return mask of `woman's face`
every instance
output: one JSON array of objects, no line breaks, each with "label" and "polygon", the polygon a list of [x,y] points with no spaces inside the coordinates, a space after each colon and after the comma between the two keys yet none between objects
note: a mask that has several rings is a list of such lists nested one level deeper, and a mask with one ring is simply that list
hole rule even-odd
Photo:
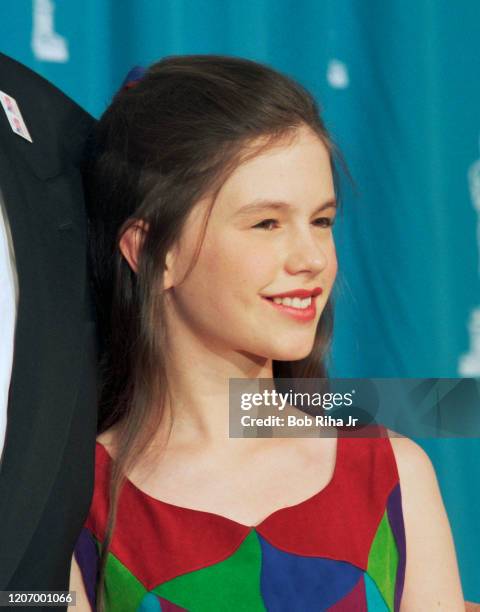
[{"label": "woman's face", "polygon": [[[175,338],[178,333],[187,333],[209,348],[226,355],[233,351],[276,360],[297,360],[306,357],[312,351],[317,324],[331,291],[336,276],[337,264],[331,225],[335,215],[334,187],[328,152],[321,140],[305,126],[296,131],[294,138],[278,143],[238,166],[221,188],[210,215],[205,235],[196,263],[183,281],[183,277],[191,263],[201,235],[205,214],[211,201],[207,199],[200,201],[191,212],[181,237],[169,256],[165,282],[167,290],[167,324],[170,337]],[[281,296],[294,293],[289,299]]]}]

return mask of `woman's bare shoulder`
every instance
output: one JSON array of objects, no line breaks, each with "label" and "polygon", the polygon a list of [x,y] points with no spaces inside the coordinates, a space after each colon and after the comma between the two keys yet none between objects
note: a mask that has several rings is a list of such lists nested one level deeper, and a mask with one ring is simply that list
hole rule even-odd
[{"label": "woman's bare shoulder", "polygon": [[[401,482],[411,482],[412,486],[416,483],[423,486],[429,482],[433,485],[437,483],[434,468],[429,456],[420,445],[410,439],[390,430],[387,430],[395,458]],[[419,482],[420,478],[423,482]]]},{"label": "woman's bare shoulder", "polygon": [[113,427],[103,432],[97,436],[96,440],[110,451],[114,449],[115,445],[115,431]]},{"label": "woman's bare shoulder", "polygon": [[414,508],[418,507],[424,502],[428,501],[437,505],[442,502],[437,478],[433,464],[429,456],[421,446],[409,438],[400,435],[393,432],[388,432],[394,434],[389,436],[397,467],[403,499],[407,502]]}]

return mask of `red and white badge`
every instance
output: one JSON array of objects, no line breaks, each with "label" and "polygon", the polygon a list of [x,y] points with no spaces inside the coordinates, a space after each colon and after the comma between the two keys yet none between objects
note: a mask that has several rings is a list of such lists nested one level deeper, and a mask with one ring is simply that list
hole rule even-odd
[{"label": "red and white badge", "polygon": [[0,101],[4,110],[13,132],[32,143],[33,141],[24,121],[17,103],[13,97],[6,93],[0,90]]}]

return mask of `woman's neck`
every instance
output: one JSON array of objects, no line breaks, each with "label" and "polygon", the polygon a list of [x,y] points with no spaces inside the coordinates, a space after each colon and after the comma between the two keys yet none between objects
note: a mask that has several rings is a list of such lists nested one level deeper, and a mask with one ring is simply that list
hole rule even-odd
[{"label": "woman's neck", "polygon": [[182,349],[181,342],[176,341],[168,355],[167,375],[171,398],[165,414],[172,416],[172,427],[169,437],[169,444],[197,444],[217,446],[227,443],[229,439],[229,379],[234,378],[256,379],[261,378],[272,378],[272,360],[237,352],[224,354],[219,350],[206,350],[205,346],[190,342],[188,348]]}]

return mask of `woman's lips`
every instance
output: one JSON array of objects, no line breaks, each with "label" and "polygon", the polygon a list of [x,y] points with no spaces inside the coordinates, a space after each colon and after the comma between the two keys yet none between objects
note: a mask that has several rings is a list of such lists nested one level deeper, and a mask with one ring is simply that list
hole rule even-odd
[{"label": "woman's lips", "polygon": [[323,290],[321,287],[315,287],[311,289],[305,289],[301,288],[292,290],[274,295],[264,296],[273,299],[277,297],[281,298],[286,297],[297,297],[301,298],[314,297],[321,294]]},{"label": "woman's lips", "polygon": [[310,305],[304,308],[300,308],[292,306],[289,306],[282,304],[275,303],[272,298],[263,297],[263,299],[270,303],[273,308],[282,313],[299,321],[308,322],[314,319],[316,315],[316,296],[312,296]]}]

